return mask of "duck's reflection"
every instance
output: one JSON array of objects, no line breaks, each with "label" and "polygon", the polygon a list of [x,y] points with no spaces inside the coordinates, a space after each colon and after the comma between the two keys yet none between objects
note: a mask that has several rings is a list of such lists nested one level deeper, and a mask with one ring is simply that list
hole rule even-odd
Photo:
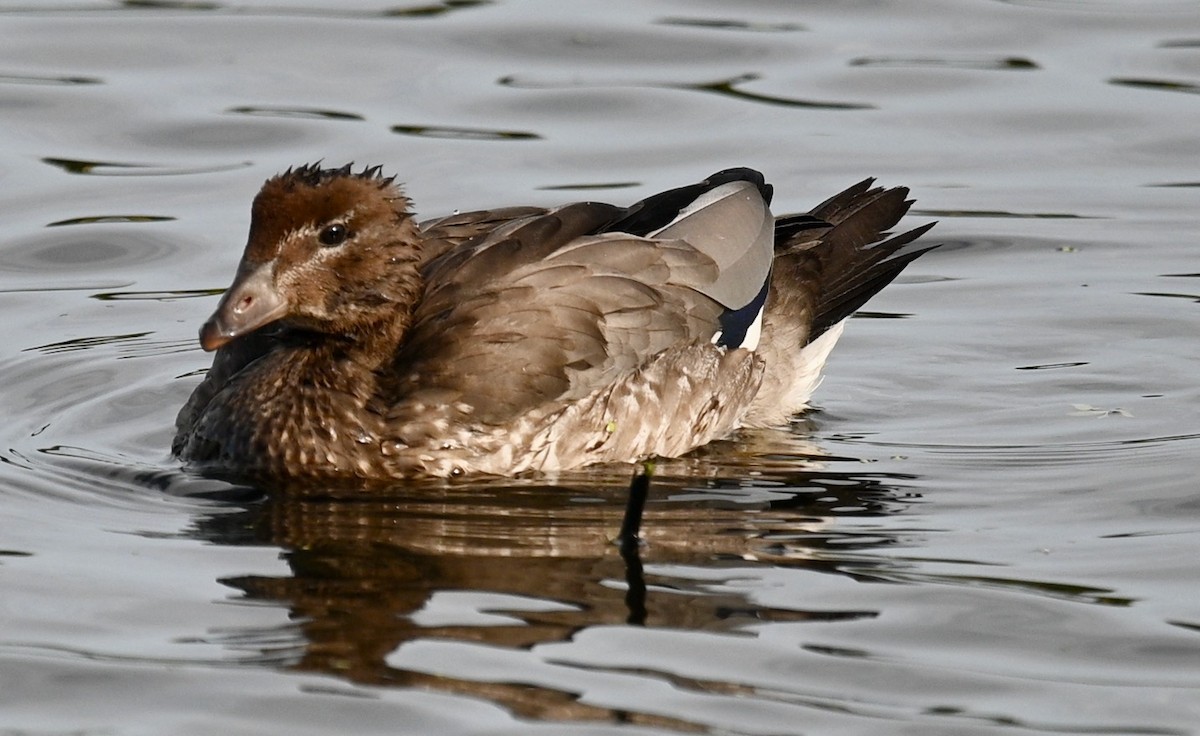
[{"label": "duck's reflection", "polygon": [[[733,630],[749,621],[873,617],[874,611],[817,612],[766,608],[711,584],[725,569],[757,564],[799,566],[846,575],[838,555],[891,543],[884,534],[839,530],[838,517],[887,515],[905,507],[904,478],[855,472],[868,466],[837,461],[838,472],[822,467],[785,434],[770,432],[719,445],[701,456],[660,465],[645,512],[640,553],[624,557],[613,540],[621,524],[630,477],[625,470],[538,481],[492,481],[472,484],[408,486],[362,492],[277,488],[262,502],[197,520],[197,534],[220,544],[269,544],[283,548],[291,576],[243,576],[221,581],[254,600],[279,602],[289,608],[303,641],[290,641],[293,668],[336,674],[359,683],[428,683],[437,678],[390,668],[385,658],[408,640],[425,637],[457,639],[517,648],[566,639],[588,626],[631,623],[691,630]],[[501,697],[495,684],[437,682],[438,687],[475,692],[529,713],[528,694]],[[280,631],[261,632],[263,657],[278,662]],[[870,567],[858,557],[855,575]]]}]

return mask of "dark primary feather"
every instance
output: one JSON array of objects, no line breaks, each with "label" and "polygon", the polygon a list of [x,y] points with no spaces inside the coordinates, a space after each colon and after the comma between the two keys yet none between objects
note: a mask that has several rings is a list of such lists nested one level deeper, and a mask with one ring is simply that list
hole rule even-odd
[{"label": "dark primary feather", "polygon": [[873,179],[867,179],[823,202],[806,215],[781,218],[783,225],[777,228],[777,252],[781,258],[813,259],[813,266],[819,276],[810,281],[819,285],[813,305],[814,316],[808,340],[813,340],[857,310],[891,281],[912,261],[931,248],[902,252],[903,248],[931,228],[932,223],[880,242],[905,214],[911,205],[906,188],[872,188]]}]

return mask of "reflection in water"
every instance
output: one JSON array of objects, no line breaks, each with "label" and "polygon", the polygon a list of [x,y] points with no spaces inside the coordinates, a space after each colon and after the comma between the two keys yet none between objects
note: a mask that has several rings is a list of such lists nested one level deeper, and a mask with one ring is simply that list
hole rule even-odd
[{"label": "reflection in water", "polygon": [[[643,527],[644,545],[623,555],[615,543],[629,481],[625,470],[576,475],[550,483],[522,480],[408,486],[390,489],[277,489],[263,500],[231,513],[226,508],[196,520],[193,535],[223,545],[280,546],[291,573],[288,577],[254,575],[221,580],[252,600],[277,602],[289,607],[293,628],[236,632],[227,645],[256,652],[255,662],[341,676],[360,683],[419,685],[478,695],[502,702],[520,714],[559,718],[612,718],[613,714],[574,702],[567,694],[508,683],[466,681],[389,666],[387,658],[409,641],[435,639],[522,650],[547,642],[565,642],[589,627],[628,624],[693,631],[730,632],[756,622],[869,619],[878,612],[771,608],[717,587],[723,567],[736,577],[746,564],[782,565],[867,578],[876,564],[857,555],[852,573],[841,569],[843,556],[895,542],[884,534],[837,530],[838,517],[887,515],[904,508],[903,493],[894,486],[906,478],[806,469],[792,455],[796,446],[763,447],[745,465],[772,468],[747,483],[745,470],[716,462],[721,451],[728,462],[733,442],[702,457],[663,464],[651,490]],[[687,570],[716,571],[718,576],[692,580]]]}]

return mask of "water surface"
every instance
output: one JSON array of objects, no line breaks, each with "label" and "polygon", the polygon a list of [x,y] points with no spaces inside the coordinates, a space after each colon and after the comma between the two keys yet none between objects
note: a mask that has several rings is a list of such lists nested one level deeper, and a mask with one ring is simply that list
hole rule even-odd
[{"label": "water surface", "polygon": [[[865,3],[711,2],[112,2],[0,2],[0,304],[6,348],[0,356],[0,732],[16,734],[820,734],[1200,734],[1200,460],[1197,307],[1199,303],[1200,9],[1185,0],[925,0]],[[851,322],[811,412],[786,431],[748,433],[664,466],[649,505],[641,559],[623,560],[613,543],[629,478],[616,470],[545,479],[409,485],[341,499],[266,493],[185,474],[167,455],[174,415],[209,363],[194,338],[241,253],[252,194],[274,172],[315,160],[380,164],[401,177],[423,215],[491,205],[601,199],[624,203],[735,164],[761,168],[775,185],[777,211],[803,210],[867,175],[914,191],[913,225],[936,219],[939,250],[921,259]]]}]

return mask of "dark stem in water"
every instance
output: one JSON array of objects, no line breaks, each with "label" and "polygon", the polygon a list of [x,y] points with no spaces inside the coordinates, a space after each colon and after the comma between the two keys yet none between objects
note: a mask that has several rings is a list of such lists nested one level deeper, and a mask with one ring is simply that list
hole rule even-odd
[{"label": "dark stem in water", "polygon": [[646,588],[640,554],[641,547],[640,528],[654,468],[653,464],[647,462],[631,481],[625,514],[617,540],[621,555],[626,565],[627,590],[625,600],[629,612],[627,623],[634,625],[644,625],[647,616],[646,605]]}]

